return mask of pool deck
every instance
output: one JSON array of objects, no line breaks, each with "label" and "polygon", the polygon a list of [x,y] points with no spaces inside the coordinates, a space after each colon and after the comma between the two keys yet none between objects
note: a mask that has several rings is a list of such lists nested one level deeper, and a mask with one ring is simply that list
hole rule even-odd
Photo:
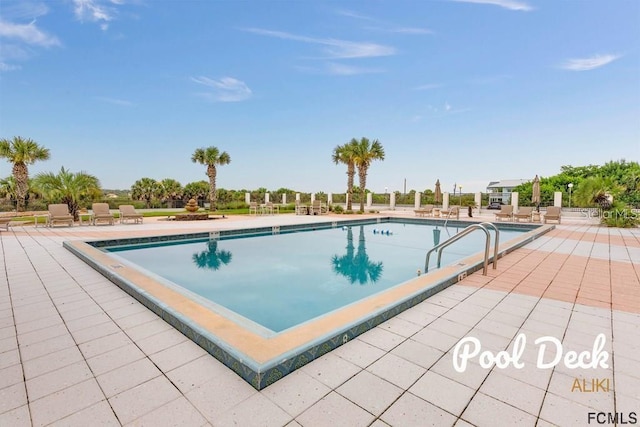
[{"label": "pool deck", "polygon": [[[592,425],[617,412],[618,423],[633,421],[630,413],[640,414],[640,229],[606,229],[587,219],[563,218],[563,224],[540,238],[500,259],[499,267],[483,277],[480,271],[307,365],[259,392],[63,247],[62,241],[212,230],[223,228],[250,227],[346,218],[282,215],[265,217],[234,217],[202,223],[183,223],[145,220],[144,224],[42,228],[15,226],[0,233],[0,252],[3,268],[0,274],[0,426],[78,425],[285,426],[391,426],[588,425],[590,412]],[[605,334],[604,350],[609,354],[608,368],[570,369],[562,362],[549,369],[536,368],[537,338],[546,335],[561,340],[565,355],[569,350],[592,353],[597,335]],[[465,336],[477,337],[484,350],[511,352],[520,333],[527,339],[520,358],[524,368],[482,368],[475,357],[461,374],[453,369],[453,348]],[[548,350],[545,363],[556,353]],[[410,211],[393,215],[414,215]]]}]

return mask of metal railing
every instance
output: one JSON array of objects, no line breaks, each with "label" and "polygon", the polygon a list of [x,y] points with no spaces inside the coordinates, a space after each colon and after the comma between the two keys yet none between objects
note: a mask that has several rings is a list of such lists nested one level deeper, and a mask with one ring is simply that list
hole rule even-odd
[{"label": "metal railing", "polygon": [[492,227],[496,232],[496,236],[494,248],[493,269],[497,268],[498,251],[499,241],[499,232],[497,228],[493,223],[483,223],[470,225],[459,233],[432,248],[427,252],[425,262],[424,270],[425,274],[428,273],[429,263],[431,253],[437,251],[438,253],[436,268],[440,268],[443,249],[453,243],[459,240],[465,236],[476,230],[481,230],[486,234],[483,267],[483,275],[487,275],[490,247],[490,242],[491,238],[486,226]]}]

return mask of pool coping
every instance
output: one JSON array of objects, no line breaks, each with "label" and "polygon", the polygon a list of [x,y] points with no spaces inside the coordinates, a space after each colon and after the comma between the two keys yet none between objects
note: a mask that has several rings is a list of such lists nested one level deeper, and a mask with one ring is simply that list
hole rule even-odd
[{"label": "pool coping", "polygon": [[[166,242],[189,239],[216,238],[224,236],[281,233],[375,223],[392,222],[443,225],[441,221],[418,218],[381,217],[376,219],[355,219],[327,222],[251,228],[236,228],[209,232],[168,234],[134,238],[76,241],[64,241],[63,246],[110,280],[231,369],[259,391],[299,368],[457,282],[467,275],[482,268],[484,255],[476,254],[465,258],[454,265],[447,266],[408,281],[270,337],[264,337],[202,306],[196,302],[167,287],[140,271],[120,263],[100,249],[105,246]],[[498,258],[536,239],[556,227],[552,225],[505,223],[494,223],[500,228],[521,228],[529,231],[501,244]],[[467,226],[475,223],[457,220],[448,222],[452,226]]]}]

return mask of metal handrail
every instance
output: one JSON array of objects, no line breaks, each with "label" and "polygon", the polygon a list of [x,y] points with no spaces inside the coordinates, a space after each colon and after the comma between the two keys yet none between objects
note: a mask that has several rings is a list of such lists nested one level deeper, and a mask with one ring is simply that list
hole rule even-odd
[{"label": "metal handrail", "polygon": [[494,245],[493,267],[493,269],[497,269],[497,264],[499,248],[499,237],[500,233],[498,227],[494,224],[490,222],[481,222],[480,225],[492,227],[495,231],[496,235]]},{"label": "metal handrail", "polygon": [[483,268],[483,275],[487,275],[488,262],[490,246],[490,234],[483,224],[471,224],[459,233],[442,243],[432,248],[427,252],[424,269],[425,275],[428,271],[430,255],[433,251],[438,251],[437,268],[440,268],[441,263],[442,249],[458,240],[477,229],[480,229],[484,231],[486,237],[485,244],[485,250]]}]

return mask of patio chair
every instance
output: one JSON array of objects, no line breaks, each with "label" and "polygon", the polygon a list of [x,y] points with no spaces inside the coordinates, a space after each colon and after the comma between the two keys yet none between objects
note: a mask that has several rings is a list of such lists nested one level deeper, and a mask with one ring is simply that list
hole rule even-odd
[{"label": "patio chair", "polygon": [[561,208],[559,207],[554,206],[551,206],[547,207],[546,213],[543,220],[545,224],[546,224],[548,220],[553,221],[557,221],[559,225],[561,222]]},{"label": "patio chair", "polygon": [[451,206],[447,209],[442,209],[440,212],[440,216],[443,218],[448,218],[455,217],[455,219],[459,219],[459,210],[460,212],[459,206]]},{"label": "patio chair", "polygon": [[312,205],[312,214],[315,215],[319,215],[328,214],[328,209],[326,205],[324,204],[319,200],[314,200],[313,204]]},{"label": "patio chair", "polygon": [[268,215],[280,214],[279,213],[279,205],[275,204],[272,202],[267,202],[263,207],[263,214]]},{"label": "patio chair", "polygon": [[513,206],[511,205],[501,205],[501,209],[500,212],[496,213],[495,216],[495,220],[499,220],[501,221],[506,218],[509,222],[513,220]]},{"label": "patio chair", "polygon": [[519,222],[521,218],[522,219],[526,220],[526,222],[531,222],[532,220],[533,207],[523,207],[519,209],[517,213],[513,215],[514,221]]},{"label": "patio chair", "polygon": [[416,216],[432,216],[433,214],[434,205],[425,205],[425,206],[417,209],[413,209]]},{"label": "patio chair", "polygon": [[124,223],[127,221],[132,221],[135,223],[143,223],[143,215],[136,212],[133,205],[119,205],[120,223]]},{"label": "patio chair", "polygon": [[108,203],[92,203],[92,209],[93,213],[92,220],[93,225],[95,225],[100,221],[105,222],[111,225],[114,225],[114,216],[111,214]]},{"label": "patio chair", "polygon": [[249,205],[249,215],[255,214],[256,216],[258,213],[258,206],[257,202],[250,202]]},{"label": "patio chair", "polygon": [[73,226],[74,221],[74,217],[70,214],[69,209],[67,204],[48,204],[48,215],[47,224],[51,227],[58,223],[66,223],[70,226]]},{"label": "patio chair", "polygon": [[11,218],[0,218],[0,229],[4,228],[7,232],[8,231],[8,227],[10,222],[11,222]]}]

